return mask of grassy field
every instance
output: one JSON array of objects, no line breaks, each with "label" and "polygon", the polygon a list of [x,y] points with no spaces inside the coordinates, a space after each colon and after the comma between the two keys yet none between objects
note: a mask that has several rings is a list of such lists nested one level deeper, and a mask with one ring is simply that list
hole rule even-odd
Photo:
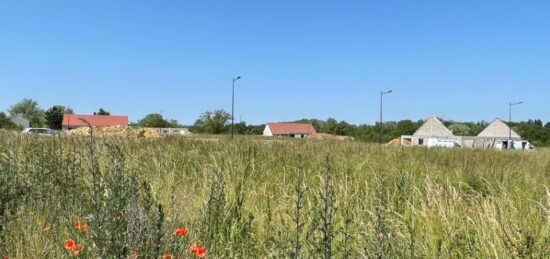
[{"label": "grassy field", "polygon": [[[208,258],[509,258],[513,257],[550,258],[550,150],[542,149],[532,152],[507,152],[487,150],[392,148],[358,142],[304,141],[261,142],[243,137],[210,141],[175,138],[147,140],[35,137],[0,132],[0,257],[13,258],[170,258],[191,258],[205,255],[190,251],[192,243],[204,247]],[[79,249],[65,248],[69,239],[80,245]],[[177,228],[187,228],[187,235],[174,235]]]}]

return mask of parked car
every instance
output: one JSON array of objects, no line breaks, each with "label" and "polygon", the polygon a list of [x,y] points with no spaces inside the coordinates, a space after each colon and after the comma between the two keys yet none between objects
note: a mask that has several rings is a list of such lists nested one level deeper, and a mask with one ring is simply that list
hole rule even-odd
[{"label": "parked car", "polygon": [[58,135],[58,132],[54,130],[47,128],[28,128],[23,131],[23,134],[31,134],[44,135],[53,136]]}]

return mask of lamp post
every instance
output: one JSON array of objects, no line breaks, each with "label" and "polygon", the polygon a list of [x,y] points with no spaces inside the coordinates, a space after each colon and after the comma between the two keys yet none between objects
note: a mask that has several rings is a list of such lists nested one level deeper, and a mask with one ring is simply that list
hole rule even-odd
[{"label": "lamp post", "polygon": [[512,124],[511,126],[512,118],[512,106],[521,104],[524,102],[520,101],[518,102],[512,103],[511,101],[509,104],[509,136],[507,148],[510,149],[512,146],[511,140]]},{"label": "lamp post", "polygon": [[231,122],[231,138],[235,137],[234,136],[234,106],[235,88],[235,82],[242,78],[239,76],[232,78],[232,105]]},{"label": "lamp post", "polygon": [[383,95],[388,94],[393,92],[393,90],[388,90],[390,91],[381,91],[380,94],[380,130],[379,139],[379,143],[382,143],[383,133],[384,126],[383,125]]}]

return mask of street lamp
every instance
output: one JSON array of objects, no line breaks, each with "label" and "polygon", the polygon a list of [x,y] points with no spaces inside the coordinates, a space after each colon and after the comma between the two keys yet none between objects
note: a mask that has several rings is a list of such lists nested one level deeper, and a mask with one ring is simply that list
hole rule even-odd
[{"label": "street lamp", "polygon": [[232,105],[231,122],[231,138],[235,137],[234,136],[234,105],[235,87],[235,82],[242,78],[239,76],[232,78]]},{"label": "street lamp", "polygon": [[521,104],[524,102],[520,101],[518,102],[512,103],[511,101],[509,104],[509,137],[507,147],[509,149],[511,149],[512,145],[511,140],[512,136],[511,138],[512,127],[511,123],[512,119],[512,106]]},{"label": "street lamp", "polygon": [[388,94],[393,92],[393,90],[388,90],[390,91],[381,91],[380,96],[380,128],[379,143],[382,143],[383,133],[384,126],[383,125],[383,95]]}]

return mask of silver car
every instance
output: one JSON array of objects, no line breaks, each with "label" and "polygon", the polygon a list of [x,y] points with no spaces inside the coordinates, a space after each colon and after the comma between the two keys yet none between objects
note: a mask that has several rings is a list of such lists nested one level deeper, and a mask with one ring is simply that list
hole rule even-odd
[{"label": "silver car", "polygon": [[28,128],[23,131],[23,134],[31,134],[44,135],[53,136],[58,135],[58,132],[54,130],[47,128]]}]

